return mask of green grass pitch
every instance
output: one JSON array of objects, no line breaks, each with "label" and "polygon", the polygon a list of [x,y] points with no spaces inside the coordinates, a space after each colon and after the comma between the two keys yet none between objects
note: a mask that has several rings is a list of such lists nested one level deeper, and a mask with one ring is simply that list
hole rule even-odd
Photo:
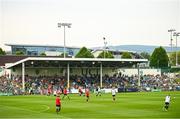
[{"label": "green grass pitch", "polygon": [[[66,97],[64,100],[61,100],[62,104],[62,108],[60,113],[56,115],[55,108],[55,96],[42,96],[38,95],[24,96],[0,96],[0,118],[41,118],[70,119],[75,119],[94,118],[92,119],[99,118],[106,119],[117,118],[159,118],[157,119],[164,118],[170,118],[168,119],[176,118],[180,118],[180,92],[138,92],[136,93],[118,93],[116,97],[116,101],[114,103],[112,100],[111,94],[104,94],[100,97],[96,97],[95,94],[91,94],[89,102],[86,102],[86,98],[82,95],[81,97],[76,94],[71,94],[69,95],[71,99],[69,101]],[[167,94],[171,94],[171,102],[170,106],[169,111],[163,111],[164,99]]]}]

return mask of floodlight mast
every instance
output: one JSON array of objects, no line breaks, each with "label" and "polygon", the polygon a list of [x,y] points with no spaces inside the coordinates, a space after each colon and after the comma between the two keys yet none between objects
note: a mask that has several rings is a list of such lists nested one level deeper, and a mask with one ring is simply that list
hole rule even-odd
[{"label": "floodlight mast", "polygon": [[174,31],[177,31],[174,29],[169,29],[168,32],[170,32],[170,41],[171,51],[172,53],[173,46],[172,42],[173,40],[172,36]]},{"label": "floodlight mast", "polygon": [[105,52],[106,54],[105,50],[106,52],[106,46],[107,44],[106,39],[107,38],[103,37],[104,43],[104,59],[105,57]]},{"label": "floodlight mast", "polygon": [[69,23],[58,23],[58,27],[61,28],[61,26],[64,27],[64,59],[66,57],[66,53],[65,55],[66,49],[65,51],[66,46],[65,35],[65,27],[70,28],[71,28],[71,25],[73,24]]},{"label": "floodlight mast", "polygon": [[177,41],[178,36],[180,36],[180,32],[174,32],[173,36],[177,37],[176,38],[176,66],[178,66],[178,54]]}]

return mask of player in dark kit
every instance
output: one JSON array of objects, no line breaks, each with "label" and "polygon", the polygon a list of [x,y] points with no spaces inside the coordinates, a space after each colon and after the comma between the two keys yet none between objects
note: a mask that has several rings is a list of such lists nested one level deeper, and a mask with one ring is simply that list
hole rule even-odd
[{"label": "player in dark kit", "polygon": [[61,96],[57,95],[56,100],[56,110],[57,114],[60,112],[61,108],[61,102],[60,97]]},{"label": "player in dark kit", "polygon": [[68,89],[64,88],[63,93],[64,94],[62,99],[64,99],[65,96],[68,97],[69,101],[70,99],[68,95],[67,90]]},{"label": "player in dark kit", "polygon": [[101,96],[101,88],[98,86],[96,89],[96,96]]}]

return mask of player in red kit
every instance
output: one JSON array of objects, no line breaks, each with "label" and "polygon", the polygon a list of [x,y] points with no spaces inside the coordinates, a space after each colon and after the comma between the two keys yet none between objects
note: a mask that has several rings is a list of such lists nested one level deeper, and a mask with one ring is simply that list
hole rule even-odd
[{"label": "player in red kit", "polygon": [[88,102],[89,100],[90,92],[88,88],[86,88],[85,93],[86,97],[87,97],[86,101]]},{"label": "player in red kit", "polygon": [[83,93],[82,88],[80,86],[78,90],[79,91],[79,95],[80,97]]},{"label": "player in red kit", "polygon": [[49,84],[48,87],[48,94],[46,95],[50,96],[52,92],[52,84]]},{"label": "player in red kit", "polygon": [[64,99],[65,96],[68,97],[69,101],[70,99],[68,95],[67,90],[68,89],[64,88],[63,93],[64,94],[62,99]]},{"label": "player in red kit", "polygon": [[61,109],[61,102],[60,97],[61,96],[57,95],[56,100],[56,111],[58,115],[58,111],[59,113]]}]

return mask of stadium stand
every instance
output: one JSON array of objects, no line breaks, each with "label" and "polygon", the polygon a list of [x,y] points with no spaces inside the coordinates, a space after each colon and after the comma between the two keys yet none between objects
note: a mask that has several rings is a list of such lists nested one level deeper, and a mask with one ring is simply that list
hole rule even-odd
[{"label": "stadium stand", "polygon": [[[159,76],[159,75],[154,76],[152,75],[147,75],[141,76],[141,86],[140,91],[137,85],[138,80],[138,76],[129,76],[123,75],[120,73],[118,74],[114,74],[113,76],[105,75],[103,77],[103,88],[107,88],[106,89],[114,87],[118,88],[119,93],[120,92],[124,92],[145,91],[156,91],[160,90],[165,91],[178,90],[178,87],[180,87],[180,83],[179,85],[175,80],[171,79],[166,75]],[[61,92],[63,88],[68,84],[66,84],[67,80],[64,76],[37,76],[39,77],[34,76],[30,76],[26,75],[25,78],[25,94],[38,94],[47,95],[47,94],[49,90],[52,95],[54,91],[59,91]],[[21,76],[16,75],[18,76],[12,76],[12,80],[5,77],[0,77],[0,94],[6,94],[4,95],[11,94],[16,95],[23,94],[22,89],[22,81]],[[85,75],[82,76],[78,75],[71,75],[70,78],[70,94],[72,89],[78,89],[79,86],[84,87],[82,88],[88,87],[93,91],[98,85],[99,87],[99,75],[93,75],[89,76]]]}]

